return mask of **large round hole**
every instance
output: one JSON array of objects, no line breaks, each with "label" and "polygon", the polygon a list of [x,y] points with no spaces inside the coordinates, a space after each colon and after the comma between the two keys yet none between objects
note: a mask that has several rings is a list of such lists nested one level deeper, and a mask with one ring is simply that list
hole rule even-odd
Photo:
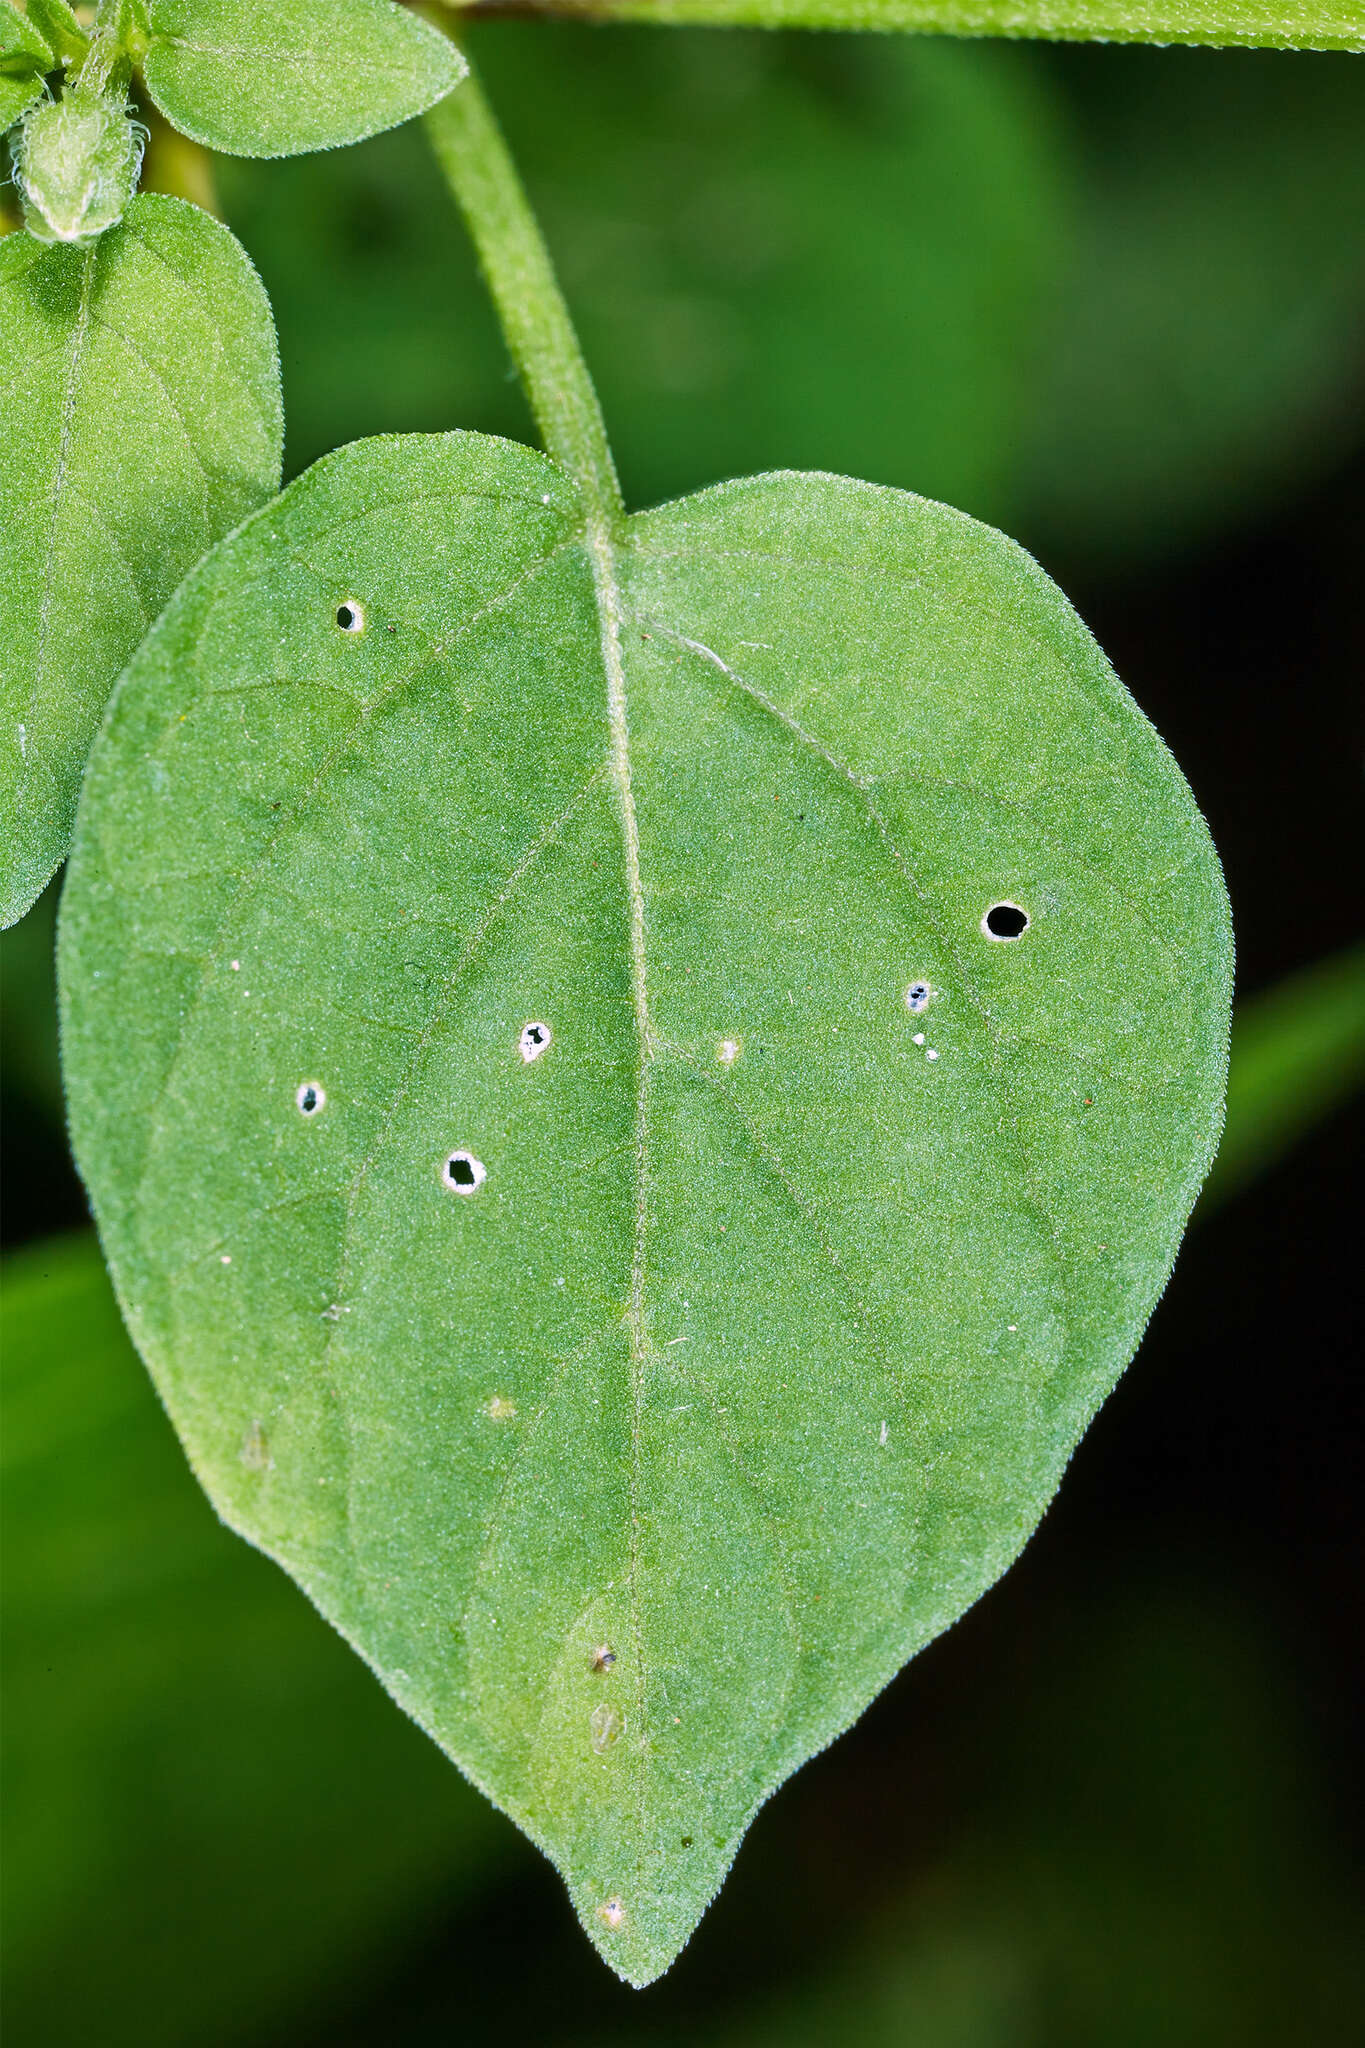
[{"label": "large round hole", "polygon": [[989,908],[982,921],[982,929],[988,938],[1000,941],[1017,940],[1031,923],[1028,915],[1021,907],[1009,902],[1000,902]]},{"label": "large round hole", "polygon": [[341,631],[350,634],[358,634],[363,632],[365,623],[363,608],[355,600],[347,600],[338,606],[335,615],[335,623]]},{"label": "large round hole", "polygon": [[478,1188],[486,1177],[486,1169],[483,1163],[468,1151],[460,1150],[449,1155],[443,1164],[442,1175],[445,1184],[453,1191],[460,1194],[470,1194]]}]

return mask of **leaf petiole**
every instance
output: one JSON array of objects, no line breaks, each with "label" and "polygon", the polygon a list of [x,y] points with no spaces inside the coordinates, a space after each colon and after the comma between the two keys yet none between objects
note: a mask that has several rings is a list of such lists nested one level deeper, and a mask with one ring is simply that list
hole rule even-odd
[{"label": "leaf petiole", "polygon": [[621,494],[598,400],[547,248],[500,129],[475,74],[471,75],[426,115],[437,160],[469,228],[510,351],[523,382],[547,450],[580,485],[592,522],[615,532],[624,517]]}]

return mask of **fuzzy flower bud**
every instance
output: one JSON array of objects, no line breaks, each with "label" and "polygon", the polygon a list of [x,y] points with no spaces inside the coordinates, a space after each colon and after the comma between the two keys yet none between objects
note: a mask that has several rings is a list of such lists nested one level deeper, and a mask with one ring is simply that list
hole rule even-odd
[{"label": "fuzzy flower bud", "polygon": [[13,149],[15,179],[22,196],[26,228],[44,242],[75,242],[95,237],[119,221],[136,185],[142,155],[143,133],[129,119],[124,108],[78,82],[59,99],[40,102],[25,117]]}]

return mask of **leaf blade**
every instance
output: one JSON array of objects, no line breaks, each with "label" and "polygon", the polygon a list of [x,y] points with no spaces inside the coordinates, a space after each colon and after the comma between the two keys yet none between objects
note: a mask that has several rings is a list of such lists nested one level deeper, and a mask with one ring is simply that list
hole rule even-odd
[{"label": "leaf blade", "polygon": [[[408,1709],[562,1868],[584,1925],[615,1970],[642,1983],[668,1965],[716,1888],[757,1805],[1008,1565],[1044,1508],[1077,1437],[1134,1348],[1211,1154],[1221,1112],[1230,958],[1222,880],[1189,791],[1059,593],[1012,543],[937,505],[827,476],[760,477],[639,517],[617,554],[641,901],[633,904],[590,541],[571,486],[544,459],[472,436],[361,444],[319,465],[194,573],[128,672],[92,767],[62,925],[65,1044],[75,1143],[135,1332],[219,1513],[285,1563]],[[1031,908],[1027,944],[993,943],[980,919],[1007,887]],[[543,1058],[521,1051],[528,1022],[550,1027]],[[644,1018],[632,934],[644,931]]]},{"label": "leaf blade", "polygon": [[[2,907],[6,924],[25,912],[64,856],[86,751],[115,676],[185,571],[217,539],[279,487],[282,421],[274,330],[262,288],[245,254],[224,226],[184,202],[146,194],[133,201],[123,223],[91,244],[42,248],[25,235],[8,237],[0,257],[0,342],[16,370],[16,390],[0,428],[15,510],[0,535],[0,691],[7,711],[2,813],[9,856]],[[140,435],[137,461],[124,461],[124,435]]]},{"label": "leaf blade", "polygon": [[248,0],[153,0],[149,15],[152,39],[142,63],[147,87],[162,114],[191,139],[231,155],[273,157],[352,143],[424,112],[465,76],[465,62],[446,36],[390,0],[285,0],[270,9],[270,43],[262,42],[259,10]]}]

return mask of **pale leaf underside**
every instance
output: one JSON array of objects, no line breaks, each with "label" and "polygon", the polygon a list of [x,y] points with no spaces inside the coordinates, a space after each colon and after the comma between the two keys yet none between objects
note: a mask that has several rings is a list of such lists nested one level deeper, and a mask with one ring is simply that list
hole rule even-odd
[{"label": "pale leaf underside", "polygon": [[[937,504],[837,478],[785,474],[728,485],[630,521],[620,545],[589,547],[572,484],[543,457],[471,435],[361,443],[321,463],[196,570],[133,660],[92,760],[62,920],[65,1044],[74,1135],[126,1313],[201,1477],[225,1518],[284,1563],[406,1707],[559,1864],[587,1930],[621,1975],[648,1982],[686,1940],[760,1802],[1006,1568],[1035,1524],[1081,1431],[1137,1344],[1211,1154],[1220,1118],[1231,960],[1225,897],[1208,835],[1177,769],[1057,590],[1012,542]],[[981,921],[1000,902],[1028,913],[1022,938],[993,940]]]},{"label": "pale leaf underside", "polygon": [[[749,25],[762,27],[935,32],[961,35],[1356,51],[1365,50],[1365,11],[1360,0],[548,0],[549,10],[595,18],[681,25]],[[473,0],[473,11],[498,12],[504,4],[515,11],[520,0]]]}]

